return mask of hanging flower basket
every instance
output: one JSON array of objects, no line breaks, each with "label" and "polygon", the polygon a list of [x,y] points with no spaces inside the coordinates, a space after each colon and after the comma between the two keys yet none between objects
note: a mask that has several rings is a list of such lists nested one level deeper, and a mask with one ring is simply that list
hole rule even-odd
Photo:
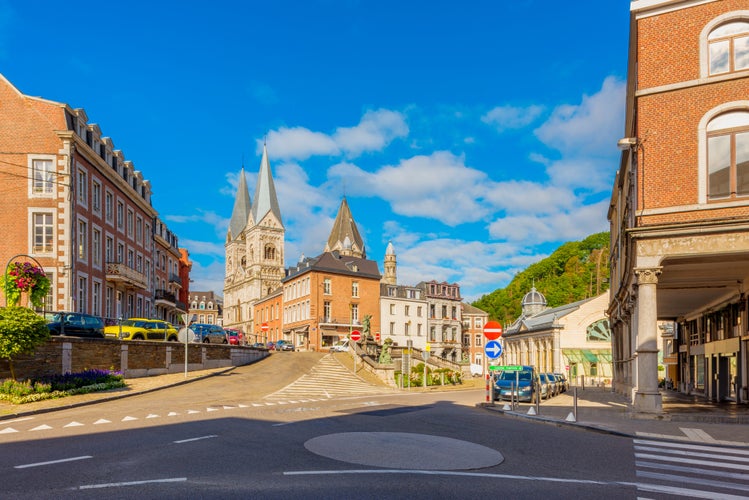
[{"label": "hanging flower basket", "polygon": [[29,262],[13,262],[8,265],[5,276],[3,277],[2,284],[8,306],[17,306],[20,301],[22,293],[28,293],[29,300],[33,306],[40,307],[44,306],[44,300],[49,292],[51,286],[50,281],[42,268]]}]

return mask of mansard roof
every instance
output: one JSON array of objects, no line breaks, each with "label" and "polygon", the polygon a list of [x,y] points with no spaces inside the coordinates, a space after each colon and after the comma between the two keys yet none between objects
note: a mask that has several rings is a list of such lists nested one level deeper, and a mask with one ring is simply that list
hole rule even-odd
[{"label": "mansard roof", "polygon": [[344,275],[380,280],[382,276],[380,274],[377,262],[360,257],[343,255],[338,252],[325,252],[318,256],[304,259],[294,266],[287,269],[286,276],[281,282],[285,282],[302,274],[313,271],[317,272]]}]

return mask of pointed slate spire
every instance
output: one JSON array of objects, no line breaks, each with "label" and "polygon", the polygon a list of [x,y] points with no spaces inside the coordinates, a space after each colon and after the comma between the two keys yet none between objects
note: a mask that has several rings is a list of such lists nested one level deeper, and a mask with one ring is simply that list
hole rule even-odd
[{"label": "pointed slate spire", "polygon": [[253,219],[256,224],[270,211],[274,214],[283,227],[282,219],[267,154],[267,150],[264,143],[260,169],[257,180],[254,202],[252,205],[252,213]]},{"label": "pointed slate spire", "polygon": [[236,198],[232,214],[230,221],[228,238],[232,240],[237,239],[247,225],[251,207],[251,202],[245,175],[244,167],[243,166],[240,175]]},{"label": "pointed slate spire", "polygon": [[357,257],[366,258],[366,253],[364,244],[352,215],[345,196],[344,197],[340,206],[324,251],[329,252],[338,251],[343,255],[352,255]]}]

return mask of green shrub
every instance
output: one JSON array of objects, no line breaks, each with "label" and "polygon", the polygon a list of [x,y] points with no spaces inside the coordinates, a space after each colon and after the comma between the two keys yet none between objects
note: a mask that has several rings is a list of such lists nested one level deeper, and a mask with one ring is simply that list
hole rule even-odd
[{"label": "green shrub", "polygon": [[16,404],[20,404],[50,399],[55,399],[77,394],[83,394],[127,386],[121,373],[101,370],[87,370],[82,372],[49,377],[34,381],[30,380],[20,381],[9,379],[0,382],[0,399]]}]

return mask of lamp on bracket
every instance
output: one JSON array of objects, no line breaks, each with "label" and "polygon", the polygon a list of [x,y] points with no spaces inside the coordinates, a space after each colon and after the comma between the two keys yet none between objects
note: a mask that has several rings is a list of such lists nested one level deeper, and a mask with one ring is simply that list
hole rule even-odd
[{"label": "lamp on bracket", "polygon": [[638,145],[638,137],[627,137],[621,139],[617,142],[617,146],[619,150],[624,151]]}]

